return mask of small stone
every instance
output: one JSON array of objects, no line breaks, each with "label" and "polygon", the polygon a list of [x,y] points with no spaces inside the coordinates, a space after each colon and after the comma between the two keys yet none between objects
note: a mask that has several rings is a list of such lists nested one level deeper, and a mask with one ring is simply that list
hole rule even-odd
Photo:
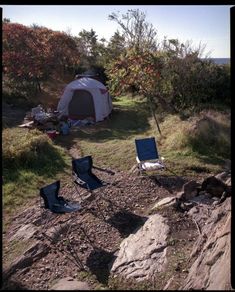
[{"label": "small stone", "polygon": [[75,280],[72,278],[72,280],[68,280],[72,277],[67,277],[67,278],[60,279],[57,283],[50,288],[50,290],[91,290],[88,284],[85,282]]}]

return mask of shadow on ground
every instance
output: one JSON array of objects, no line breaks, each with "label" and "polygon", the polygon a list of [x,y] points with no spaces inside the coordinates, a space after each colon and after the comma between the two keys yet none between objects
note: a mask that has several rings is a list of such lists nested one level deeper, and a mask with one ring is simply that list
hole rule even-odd
[{"label": "shadow on ground", "polygon": [[182,186],[186,183],[187,180],[181,177],[177,176],[158,175],[153,175],[149,176],[146,176],[146,179],[150,179],[156,183],[159,187],[165,188],[168,192],[172,194],[176,192],[177,191],[181,190]]},{"label": "shadow on ground", "polygon": [[120,235],[124,238],[128,236],[132,233],[135,233],[136,230],[144,224],[147,219],[147,217],[143,217],[127,211],[123,210],[116,213],[106,221],[108,223],[119,231]]},{"label": "shadow on ground", "polygon": [[115,139],[128,139],[132,135],[137,135],[146,131],[151,127],[148,121],[149,113],[144,109],[140,110],[139,105],[135,105],[131,107],[125,108],[115,105],[110,117],[101,122],[99,122],[94,125],[90,125],[78,127],[71,127],[69,136],[60,136],[56,138],[55,143],[69,150],[79,139],[86,140],[92,142],[102,142],[109,141]]},{"label": "shadow on ground", "polygon": [[102,249],[98,248],[97,248],[92,251],[87,259],[86,264],[90,271],[96,276],[97,280],[98,281],[103,284],[107,285],[110,273],[111,266],[116,257],[115,256],[113,252],[108,252]]},{"label": "shadow on ground", "polygon": [[10,278],[7,277],[3,271],[1,285],[1,290],[30,290],[27,287],[18,281],[14,279],[14,280]]}]

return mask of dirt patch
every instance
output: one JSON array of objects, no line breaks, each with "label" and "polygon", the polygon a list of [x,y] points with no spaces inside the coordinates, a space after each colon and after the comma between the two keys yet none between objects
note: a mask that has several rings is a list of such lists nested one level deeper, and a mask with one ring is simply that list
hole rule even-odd
[{"label": "dirt patch", "polygon": [[[141,177],[136,174],[123,172],[112,169],[115,174],[111,176],[105,172],[93,171],[99,178],[110,183],[106,188],[101,188],[94,192],[96,200],[84,202],[82,211],[69,214],[59,215],[52,214],[47,210],[40,208],[39,197],[31,201],[11,219],[11,223],[3,234],[3,289],[34,290],[44,290],[49,288],[59,279],[69,277],[88,282],[92,289],[102,288],[119,289],[156,289],[161,290],[165,287],[172,289],[178,289],[186,278],[191,264],[190,257],[193,245],[198,237],[197,226],[186,214],[170,207],[155,211],[150,210],[157,201],[176,194],[182,187],[184,183],[192,179],[191,177],[164,176]],[[168,219],[170,230],[167,268],[165,272],[156,274],[150,281],[138,283],[133,280],[113,279],[110,275],[110,269],[116,253],[122,240],[143,224],[147,216],[153,212],[157,212]],[[14,259],[22,255],[28,246],[29,241],[10,241],[14,234],[27,224],[33,224],[37,230],[30,240],[45,244],[49,249],[49,253],[25,268],[16,270],[13,275],[7,278],[6,272]],[[77,192],[76,187],[71,187],[71,183],[61,189],[61,194],[67,199],[76,201],[80,199],[81,190]],[[9,111],[6,115],[12,117],[12,125],[24,117],[25,111],[16,110],[17,116],[11,108],[6,106],[5,112]],[[80,157],[80,153],[72,141],[66,146],[71,156]],[[198,178],[194,177],[199,182],[202,178],[198,173]],[[61,137],[62,141],[67,137]]]},{"label": "dirt patch", "polygon": [[[4,284],[4,289],[11,289],[14,282],[15,287],[25,287],[25,289],[36,289],[41,290],[48,289],[57,279],[65,277],[72,277],[84,281],[84,272],[87,273],[86,280],[93,289],[97,287],[113,287],[114,283],[109,273],[112,262],[122,240],[139,227],[143,225],[154,203],[159,199],[168,197],[171,192],[170,186],[174,185],[174,190],[182,188],[182,182],[187,180],[186,178],[177,184],[172,183],[173,178],[167,178],[159,175],[157,181],[152,177],[141,177],[117,171],[112,176],[106,173],[95,170],[95,174],[102,179],[111,183],[107,187],[95,190],[95,199],[91,202],[83,202],[83,211],[69,214],[57,215],[40,208],[36,199],[33,212],[28,209],[14,218],[3,238],[4,269],[7,268],[9,254],[8,249],[11,244],[9,240],[12,235],[11,229],[17,231],[22,225],[31,223],[38,227],[38,231],[32,238],[49,246],[49,253],[26,269],[16,271]],[[160,274],[147,284],[149,288],[163,288],[169,279],[169,275],[178,274],[176,288],[180,285],[180,279],[186,275],[187,264],[187,257],[191,250],[192,244],[196,237],[197,230],[195,225],[182,213],[170,208],[158,212],[169,219],[171,233],[171,239],[169,251],[169,266],[166,273]],[[78,200],[79,196],[75,188],[65,186],[61,191],[67,199]],[[50,240],[52,234],[62,226],[67,224],[67,228],[61,228],[59,234],[54,241]],[[127,282],[128,290],[144,283],[137,284],[133,280],[131,283]],[[30,212],[31,216],[24,216]],[[120,286],[125,285],[124,281]]]}]

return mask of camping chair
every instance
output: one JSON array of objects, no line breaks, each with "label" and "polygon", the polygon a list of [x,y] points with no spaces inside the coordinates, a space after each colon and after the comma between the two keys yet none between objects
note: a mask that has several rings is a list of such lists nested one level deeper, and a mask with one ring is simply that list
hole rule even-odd
[{"label": "camping chair", "polygon": [[[61,229],[57,230],[56,219],[63,214],[82,210],[81,205],[75,202],[71,202],[66,200],[61,196],[59,196],[60,181],[58,180],[48,185],[40,188],[40,199],[42,198],[44,202],[44,206],[41,205],[41,207],[50,212],[52,216],[50,214],[46,214],[44,224],[43,223],[43,217],[41,212],[41,220],[43,228],[48,228],[51,224],[56,233],[60,235],[61,231],[66,227],[66,233],[62,236],[68,240],[71,252],[70,253],[75,261],[79,266],[80,268],[84,268],[81,261],[78,257],[73,251],[74,251],[72,243],[71,243],[68,235],[76,217],[71,214],[68,214],[68,217],[63,223],[61,219],[58,223]],[[41,233],[45,236],[53,243],[55,241],[45,231]],[[86,235],[83,228],[78,224],[75,225],[82,231]],[[67,223],[65,227],[61,224],[69,221],[69,227]],[[41,199],[40,202],[41,203]]]},{"label": "camping chair", "polygon": [[140,174],[143,174],[149,172],[154,172],[164,170],[165,166],[163,162],[164,158],[160,158],[158,152],[156,142],[154,137],[149,137],[151,138],[135,139],[136,153],[137,154],[136,159],[137,161]]},{"label": "camping chair", "polygon": [[[99,170],[103,169],[93,166],[93,161],[91,156],[86,156],[81,158],[76,159],[72,159],[72,170],[73,180],[77,189],[77,185],[85,190],[86,190],[85,193],[89,192],[88,200],[91,201],[96,201],[96,204],[99,210],[100,210],[98,203],[95,196],[94,191],[98,189],[99,188],[105,187],[111,183],[109,183],[104,181],[100,179],[94,174],[93,175],[92,169],[95,168]],[[109,206],[112,206],[113,204],[110,200],[106,198],[101,194],[99,194],[99,198],[100,198],[109,203]],[[115,174],[111,171],[106,169],[106,173],[107,172],[111,174]],[[88,199],[84,196],[84,200]]]},{"label": "camping chair", "polygon": [[[57,232],[55,222],[57,218],[63,214],[81,210],[81,208],[80,204],[67,201],[61,196],[59,196],[60,182],[59,180],[56,181],[48,185],[41,188],[40,189],[40,207],[42,208],[41,217],[42,226],[48,227],[48,225],[52,225]],[[45,211],[50,211],[48,212],[44,212],[48,214],[43,214],[43,209],[44,207]],[[42,198],[44,202],[43,206],[41,202],[41,197]],[[68,220],[72,220],[71,219],[72,216],[69,216]],[[41,232],[44,233],[46,236],[46,232]],[[44,216],[45,220],[42,220]],[[59,225],[61,222],[60,220]]]},{"label": "camping chair", "polygon": [[80,204],[72,203],[66,200],[61,196],[59,196],[60,182],[59,180],[55,182],[44,187],[40,188],[40,197],[43,198],[44,202],[44,207],[54,213],[66,213],[80,210],[81,208]]}]

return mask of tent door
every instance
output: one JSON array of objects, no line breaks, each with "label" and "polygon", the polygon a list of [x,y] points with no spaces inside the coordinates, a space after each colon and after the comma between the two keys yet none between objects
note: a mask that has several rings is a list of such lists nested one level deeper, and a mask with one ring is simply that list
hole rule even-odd
[{"label": "tent door", "polygon": [[96,118],[95,111],[93,98],[91,94],[91,93],[85,90],[75,90],[74,92],[71,100],[68,107],[68,111],[69,117],[73,119],[82,120],[89,117],[93,117],[96,122]]}]

